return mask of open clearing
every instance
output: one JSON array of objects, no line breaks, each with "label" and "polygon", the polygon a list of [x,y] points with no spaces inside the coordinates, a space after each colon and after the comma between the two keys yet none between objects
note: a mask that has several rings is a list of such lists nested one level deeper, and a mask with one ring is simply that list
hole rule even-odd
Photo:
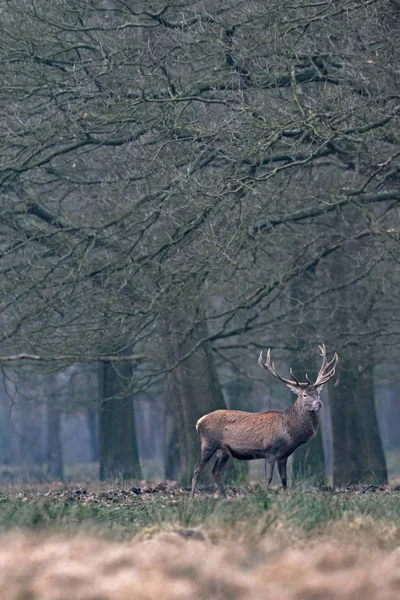
[{"label": "open clearing", "polygon": [[274,490],[267,494],[260,488],[229,489],[227,499],[215,498],[213,488],[203,488],[192,503],[188,500],[188,490],[170,489],[164,485],[142,489],[109,487],[98,490],[76,485],[67,489],[45,486],[1,489],[0,494],[0,526],[2,533],[0,552],[0,597],[5,600],[75,600],[230,599],[329,599],[334,598],[391,599],[400,598],[400,492],[395,489],[357,488],[343,491],[323,490],[301,487],[286,493]]}]

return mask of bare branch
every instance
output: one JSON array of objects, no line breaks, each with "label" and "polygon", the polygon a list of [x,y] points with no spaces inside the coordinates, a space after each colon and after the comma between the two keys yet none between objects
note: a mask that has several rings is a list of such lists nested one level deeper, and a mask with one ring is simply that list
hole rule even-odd
[{"label": "bare branch", "polygon": [[0,356],[0,362],[10,362],[26,360],[40,362],[93,362],[97,361],[102,362],[131,362],[148,361],[157,362],[157,358],[154,356],[145,354],[123,355],[93,355],[71,354],[47,356],[40,356],[38,355],[21,353],[17,355]]}]

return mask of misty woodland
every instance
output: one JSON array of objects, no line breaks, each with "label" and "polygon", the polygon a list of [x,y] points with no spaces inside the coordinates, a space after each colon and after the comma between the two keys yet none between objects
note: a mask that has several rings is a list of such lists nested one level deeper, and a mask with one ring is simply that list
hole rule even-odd
[{"label": "misty woodland", "polygon": [[6,600],[205,598],[226,599],[397,598],[400,591],[400,69],[400,0],[10,0],[0,0],[0,596]]}]

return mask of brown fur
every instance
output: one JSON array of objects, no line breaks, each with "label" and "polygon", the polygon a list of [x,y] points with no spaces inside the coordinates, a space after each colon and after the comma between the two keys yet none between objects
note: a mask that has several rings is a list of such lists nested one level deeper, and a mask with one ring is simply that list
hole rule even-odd
[{"label": "brown fur", "polygon": [[270,447],[280,443],[286,448],[279,452],[279,457],[283,458],[288,456],[292,453],[291,449],[294,443],[298,446],[298,442],[303,443],[314,437],[318,427],[318,414],[303,410],[296,404],[284,411],[273,410],[257,413],[253,413],[235,410],[217,410],[202,417],[197,423],[198,430],[202,444],[214,441],[218,444],[218,449],[225,449],[228,453],[245,451],[251,447],[256,451],[267,452]]},{"label": "brown fur", "polygon": [[[221,472],[230,456],[240,460],[265,459],[266,478],[268,487],[272,479],[275,462],[278,462],[278,469],[283,489],[287,487],[286,466],[287,459],[297,447],[311,439],[316,433],[319,423],[318,412],[313,412],[306,408],[302,399],[304,390],[300,390],[298,398],[294,405],[283,411],[273,410],[256,413],[232,410],[218,410],[204,416],[197,422],[196,427],[200,437],[201,447],[201,457],[196,465],[192,483],[191,497],[194,495],[198,475],[213,455],[217,452],[217,457],[212,472],[220,493],[224,493],[221,477]],[[308,390],[309,395],[314,394],[313,390]]]},{"label": "brown fur", "polygon": [[276,371],[268,350],[265,362],[261,351],[258,363],[297,395],[297,400],[291,407],[283,411],[273,410],[256,413],[232,410],[218,410],[203,416],[197,421],[196,428],[199,434],[201,445],[201,456],[195,467],[192,481],[191,496],[193,498],[199,473],[216,452],[217,456],[212,472],[220,493],[224,493],[221,477],[222,471],[230,456],[240,460],[265,459],[265,471],[267,488],[271,482],[276,461],[283,489],[287,487],[286,465],[288,458],[297,447],[313,438],[319,425],[318,413],[322,405],[320,394],[323,384],[334,375],[338,358],[336,352],[329,363],[326,356],[326,349],[323,344],[320,349],[323,360],[318,376],[314,384],[307,377],[307,383],[301,383],[296,379],[291,370],[292,379],[283,378]]}]

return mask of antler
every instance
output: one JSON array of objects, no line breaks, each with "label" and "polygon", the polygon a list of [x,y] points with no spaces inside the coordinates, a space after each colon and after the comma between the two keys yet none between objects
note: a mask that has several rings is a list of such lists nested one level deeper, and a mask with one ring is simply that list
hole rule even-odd
[{"label": "antler", "polygon": [[290,373],[293,379],[293,380],[288,379],[281,376],[276,372],[275,368],[274,363],[271,363],[270,353],[270,349],[268,349],[266,359],[263,363],[263,351],[260,352],[259,360],[258,361],[259,365],[263,367],[271,373],[274,377],[288,385],[301,388],[306,387],[310,384],[308,383],[300,383],[294,375],[291,367],[290,369]]},{"label": "antler", "polygon": [[324,343],[319,347],[322,358],[323,358],[321,367],[316,380],[313,387],[317,387],[322,385],[330,379],[334,375],[338,359],[338,356],[336,352],[330,362],[327,361],[326,353],[326,349]]}]

